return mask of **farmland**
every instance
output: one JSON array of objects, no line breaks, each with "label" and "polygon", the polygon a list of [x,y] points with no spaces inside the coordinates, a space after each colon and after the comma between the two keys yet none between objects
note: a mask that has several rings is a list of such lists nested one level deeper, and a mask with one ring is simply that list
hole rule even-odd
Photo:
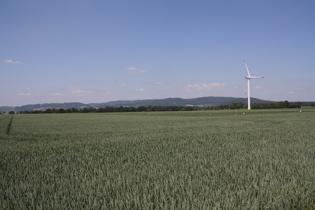
[{"label": "farmland", "polygon": [[219,111],[164,112],[63,114],[18,114],[14,116],[10,137],[6,133],[7,127],[11,119],[11,115],[0,115],[0,209],[315,209],[315,109],[306,109],[301,112],[295,109],[282,110]]}]

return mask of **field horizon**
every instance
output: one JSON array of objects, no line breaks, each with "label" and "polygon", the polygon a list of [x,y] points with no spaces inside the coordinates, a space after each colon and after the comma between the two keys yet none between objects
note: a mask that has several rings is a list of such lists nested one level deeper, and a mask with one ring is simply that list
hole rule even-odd
[{"label": "field horizon", "polygon": [[[106,102],[96,103],[69,102],[59,103],[44,103],[26,104],[19,106],[0,106],[0,110],[7,112],[12,111],[18,112],[19,111],[46,110],[44,109],[62,108],[67,109],[71,108],[75,108],[80,109],[85,107],[88,108],[102,108],[106,106],[115,106],[113,107],[122,106],[157,106],[155,105],[164,106],[186,106],[187,104],[194,105],[225,105],[231,103],[247,103],[247,98],[237,97],[228,97],[204,96],[206,97],[187,98],[171,97],[159,99],[153,99],[131,100],[118,100]],[[251,98],[253,103],[257,103],[261,104],[266,103],[272,103],[273,101],[268,100],[264,100],[256,98]]]}]

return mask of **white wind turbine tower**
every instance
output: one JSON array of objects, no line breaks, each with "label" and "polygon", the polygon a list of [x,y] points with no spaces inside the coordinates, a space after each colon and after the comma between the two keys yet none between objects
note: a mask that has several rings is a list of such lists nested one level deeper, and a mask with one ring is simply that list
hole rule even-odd
[{"label": "white wind turbine tower", "polygon": [[249,75],[245,77],[247,80],[248,88],[248,92],[247,90],[248,94],[248,110],[252,109],[251,108],[250,99],[250,80],[253,79],[260,79],[265,77],[261,77],[251,76],[249,70],[245,61],[244,60],[245,66],[248,74]]}]

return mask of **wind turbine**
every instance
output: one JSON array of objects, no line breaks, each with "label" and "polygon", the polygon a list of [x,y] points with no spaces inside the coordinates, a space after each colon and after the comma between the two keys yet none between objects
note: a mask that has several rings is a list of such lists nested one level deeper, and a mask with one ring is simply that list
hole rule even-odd
[{"label": "wind turbine", "polygon": [[263,77],[251,76],[249,70],[247,66],[246,61],[244,61],[245,65],[248,75],[249,76],[244,77],[247,79],[248,88],[248,92],[247,90],[248,94],[248,110],[252,109],[251,108],[250,99],[250,80],[253,79],[261,79],[265,77]]}]

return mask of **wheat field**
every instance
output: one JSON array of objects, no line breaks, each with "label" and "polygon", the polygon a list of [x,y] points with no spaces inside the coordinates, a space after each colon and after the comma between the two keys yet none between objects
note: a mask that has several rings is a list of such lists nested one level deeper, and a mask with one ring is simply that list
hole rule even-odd
[{"label": "wheat field", "polygon": [[0,209],[315,209],[315,109],[298,110],[284,109],[285,110],[217,111],[116,113],[88,114],[16,114],[12,122],[10,137],[6,132],[12,116],[0,114]]}]

